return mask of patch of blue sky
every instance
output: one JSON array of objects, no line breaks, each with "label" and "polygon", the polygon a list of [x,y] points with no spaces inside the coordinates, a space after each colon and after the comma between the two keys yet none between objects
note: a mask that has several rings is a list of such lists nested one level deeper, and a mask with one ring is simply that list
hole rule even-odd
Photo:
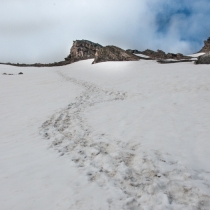
[{"label": "patch of blue sky", "polygon": [[[180,41],[185,41],[193,43],[197,43],[202,45],[204,39],[210,36],[210,12],[209,14],[210,6],[210,0],[202,0],[198,1],[192,0],[182,0],[173,1],[166,1],[160,2],[156,8],[156,12],[153,7],[153,9],[156,13],[155,18],[156,32],[158,35],[163,37],[168,35],[171,29],[172,28],[176,27],[176,31],[179,33]],[[177,24],[174,26],[174,22]]]}]

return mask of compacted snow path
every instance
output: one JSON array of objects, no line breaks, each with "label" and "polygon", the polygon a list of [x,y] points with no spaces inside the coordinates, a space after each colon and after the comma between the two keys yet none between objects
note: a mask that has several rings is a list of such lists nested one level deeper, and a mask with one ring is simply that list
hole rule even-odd
[{"label": "compacted snow path", "polygon": [[133,97],[131,93],[115,91],[105,89],[92,83],[77,79],[66,75],[62,70],[56,72],[66,81],[82,87],[84,90],[81,95],[77,96],[75,100],[60,111],[56,112],[53,116],[43,123],[40,129],[40,134],[51,142],[51,146],[59,152],[61,156],[68,155],[73,162],[78,166],[78,170],[85,174],[90,182],[94,182],[103,189],[111,189],[115,190],[117,195],[114,199],[111,195],[107,201],[110,209],[116,209],[116,204],[118,208],[127,209],[149,209],[153,210],[172,209],[170,210],[185,209],[194,210],[198,209],[207,210],[210,205],[210,172],[206,171],[196,171],[178,161],[178,157],[156,150],[149,150],[141,146],[140,142],[134,141],[126,141],[123,139],[118,139],[108,133],[100,133],[90,126],[85,116],[87,109],[98,104],[117,103],[122,103]]}]

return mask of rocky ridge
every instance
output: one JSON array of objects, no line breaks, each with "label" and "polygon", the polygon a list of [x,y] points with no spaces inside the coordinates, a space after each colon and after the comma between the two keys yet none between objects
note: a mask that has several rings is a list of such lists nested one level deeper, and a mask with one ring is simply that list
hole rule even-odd
[{"label": "rocky ridge", "polygon": [[[103,47],[102,45],[86,40],[75,40],[70,50],[70,54],[66,57],[64,61],[57,62],[45,64],[41,63],[30,64],[8,63],[0,63],[0,64],[17,66],[24,67],[46,67],[61,66],[66,65],[82,60],[90,59],[94,59],[93,63],[96,63],[110,61],[136,61],[141,59],[150,60],[156,60],[160,63],[164,63],[187,62],[192,62],[192,57],[186,56],[180,53],[175,54],[173,53],[166,53],[161,50],[154,51],[149,49],[143,51],[127,49],[126,51],[122,49],[115,46],[109,46]],[[210,37],[204,42],[204,46],[200,52],[210,52]],[[140,55],[138,56],[133,54],[141,54],[149,57],[145,57]],[[200,61],[196,63],[199,64]]]},{"label": "rocky ridge", "polygon": [[66,58],[65,59],[65,60],[70,62],[71,63],[76,62],[81,60],[92,59],[90,58],[95,58],[96,51],[102,48],[103,48],[103,46],[97,43],[92,42],[87,40],[77,40],[73,42],[73,46],[71,48],[69,56]]},{"label": "rocky ridge", "polygon": [[186,56],[180,53],[175,54],[173,53],[167,53],[167,55],[164,51],[160,50],[155,51],[148,49],[144,51],[132,50],[129,49],[125,51],[135,54],[142,54],[148,56],[152,59],[156,60],[169,59],[179,60],[184,59],[188,59],[191,57],[187,56]]},{"label": "rocky ridge", "polygon": [[128,49],[125,51],[133,54],[141,54],[141,51],[134,49],[136,50]]},{"label": "rocky ridge", "polygon": [[206,52],[204,53],[209,52],[210,52],[210,36],[208,39],[204,41],[204,45],[203,48],[198,52]]},{"label": "rocky ridge", "polygon": [[93,62],[93,64],[96,63],[110,61],[136,61],[140,60],[140,57],[137,56],[122,49],[115,46],[106,46],[96,51],[95,58]]}]

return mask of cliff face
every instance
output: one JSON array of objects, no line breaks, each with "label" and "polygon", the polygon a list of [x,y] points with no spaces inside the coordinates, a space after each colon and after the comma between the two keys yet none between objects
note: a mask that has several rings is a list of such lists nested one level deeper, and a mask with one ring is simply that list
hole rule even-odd
[{"label": "cliff face", "polygon": [[204,47],[198,52],[206,52],[204,53],[209,52],[210,52],[210,36],[208,39],[204,41]]},{"label": "cliff face", "polygon": [[94,59],[93,63],[97,63],[109,61],[137,61],[141,59],[137,56],[131,53],[127,52],[124,50],[115,46],[107,46],[97,50],[97,51],[95,55],[95,61]]},{"label": "cliff face", "polygon": [[94,58],[95,56],[96,51],[102,48],[103,46],[99,45],[101,44],[94,43],[90,41],[86,40],[77,40],[73,42],[73,45],[70,51],[70,55],[66,58],[65,59],[65,60],[70,62],[71,63],[81,60],[84,60]]}]

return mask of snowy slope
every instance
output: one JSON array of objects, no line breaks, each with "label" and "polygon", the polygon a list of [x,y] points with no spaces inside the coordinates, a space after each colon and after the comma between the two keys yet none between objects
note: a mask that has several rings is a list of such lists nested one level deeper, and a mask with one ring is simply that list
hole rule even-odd
[{"label": "snowy slope", "polygon": [[110,62],[91,65],[92,59],[75,63],[68,66],[49,68],[20,68],[5,66],[0,66],[0,73],[17,73],[22,70],[25,75],[0,75],[1,118],[0,149],[0,169],[0,202],[3,209],[121,209],[171,209],[209,209],[210,203],[210,166],[209,162],[210,134],[210,73],[208,65],[197,66],[192,63],[159,64],[154,61],[120,62]]},{"label": "snowy slope", "polygon": [[193,54],[189,55],[189,56],[197,58],[198,57],[205,54],[206,53],[197,53]]}]

